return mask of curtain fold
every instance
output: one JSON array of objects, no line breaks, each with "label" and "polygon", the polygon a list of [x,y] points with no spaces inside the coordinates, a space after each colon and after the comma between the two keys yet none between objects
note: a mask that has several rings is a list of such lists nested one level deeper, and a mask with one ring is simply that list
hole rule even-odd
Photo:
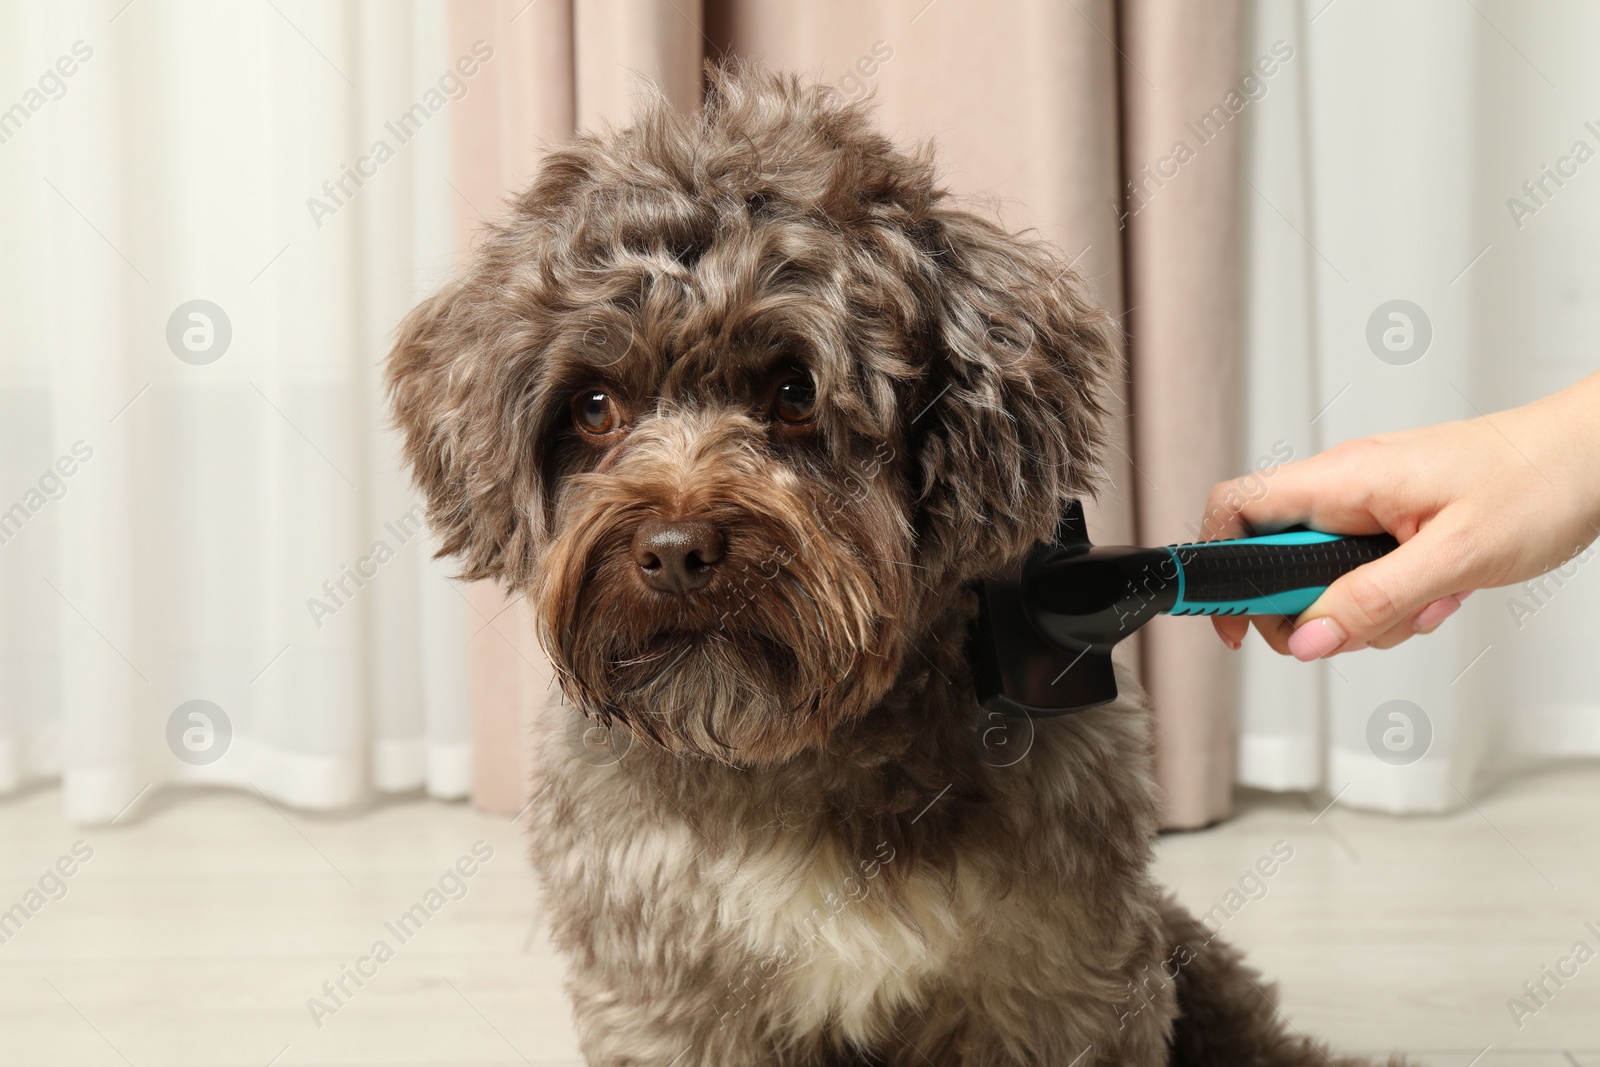
[{"label": "curtain fold", "polygon": [[[469,254],[477,232],[500,216],[508,199],[528,184],[546,147],[566,142],[577,128],[571,0],[458,2],[448,5],[448,37],[452,53],[467,50],[477,41],[487,42],[501,60],[480,92],[464,100],[452,127],[453,149],[450,170],[454,191],[454,241],[458,262]],[[473,803],[488,810],[515,813],[527,803],[531,757],[524,731],[528,710],[546,696],[554,674],[535,639],[526,604],[489,582],[476,582],[468,591],[467,648],[470,672]]]},{"label": "curtain fold", "polygon": [[[1260,79],[1241,54],[1244,9],[1240,1],[1195,5],[1176,0],[1122,0],[1123,195],[1129,310],[1125,317],[1132,373],[1133,467],[1140,545],[1199,540],[1200,503],[1208,486],[1233,474],[1240,407],[1238,348],[1240,314],[1238,208],[1242,112],[1250,105],[1249,79]],[[1195,828],[1215,821],[1230,811],[1235,747],[1233,708],[1237,690],[1234,663],[1208,627],[1193,620],[1159,617],[1143,629],[1144,674],[1155,711],[1157,771],[1169,827]]]},{"label": "curtain fold", "polygon": [[68,815],[81,822],[107,822],[167,784],[227,784],[305,808],[345,808],[376,791],[413,790],[461,797],[470,781],[462,601],[435,564],[384,422],[378,367],[398,316],[443,279],[451,237],[445,202],[450,98],[473,89],[468,77],[446,84],[443,3],[320,5],[10,5],[0,11],[5,70],[49,73],[0,131],[1,230],[0,396],[6,440],[0,455],[0,596],[8,606],[0,668],[0,791],[59,774]]}]

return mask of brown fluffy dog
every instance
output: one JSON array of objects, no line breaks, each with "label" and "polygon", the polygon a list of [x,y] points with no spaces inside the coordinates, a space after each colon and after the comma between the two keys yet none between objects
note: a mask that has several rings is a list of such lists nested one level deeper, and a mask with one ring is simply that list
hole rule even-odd
[{"label": "brown fluffy dog", "polygon": [[[1001,731],[977,707],[963,647],[978,578],[1050,534],[1066,500],[1091,490],[1102,441],[1101,391],[1115,370],[1109,320],[1051,254],[950,203],[927,155],[905,155],[872,130],[864,110],[786,76],[712,71],[713,92],[698,118],[652,102],[627,129],[581,137],[551,155],[462,278],[413,312],[389,361],[389,383],[407,454],[445,547],[473,578],[494,578],[530,596],[566,699],[545,711],[533,844],[589,1063],[602,1066],[1327,1064],[1324,1055],[1285,1028],[1236,955],[1164,898],[1146,874],[1158,820],[1143,699]],[[612,726],[585,744],[585,721]]]}]

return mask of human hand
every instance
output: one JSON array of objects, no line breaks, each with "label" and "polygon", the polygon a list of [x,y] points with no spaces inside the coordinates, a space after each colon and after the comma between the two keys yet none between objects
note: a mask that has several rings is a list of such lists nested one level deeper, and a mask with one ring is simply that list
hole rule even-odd
[{"label": "human hand", "polygon": [[[1207,539],[1238,538],[1303,523],[1317,530],[1355,535],[1388,532],[1402,543],[1398,549],[1337,579],[1298,619],[1257,616],[1253,623],[1272,648],[1305,661],[1369,647],[1388,648],[1440,626],[1471,590],[1530,580],[1563,563],[1600,536],[1600,377],[1599,373],[1554,396],[1496,415],[1350,441],[1309,459],[1277,468],[1261,493],[1259,476],[1249,479],[1259,497],[1250,501],[1244,478],[1217,484],[1207,500]],[[1226,644],[1239,649],[1251,621],[1241,617],[1216,617],[1212,623]]]}]

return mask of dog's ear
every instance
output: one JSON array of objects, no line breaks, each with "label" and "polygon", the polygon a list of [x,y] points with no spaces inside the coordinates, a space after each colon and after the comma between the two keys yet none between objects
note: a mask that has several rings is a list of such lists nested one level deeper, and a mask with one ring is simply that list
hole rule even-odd
[{"label": "dog's ear", "polygon": [[972,573],[1015,557],[1053,532],[1066,501],[1094,490],[1105,441],[1105,396],[1118,366],[1113,322],[1091,302],[1074,272],[1044,248],[972,214],[940,205],[930,215],[919,240],[934,266],[933,297],[925,326],[934,348],[921,400],[915,401],[909,436],[918,459],[920,505],[928,550]]},{"label": "dog's ear", "polygon": [[453,282],[415,308],[402,323],[387,362],[386,379],[393,421],[401,432],[403,455],[426,499],[429,524],[440,543],[439,556],[460,556],[462,579],[494,578],[514,587],[531,577],[540,513],[537,463],[518,453],[518,442],[531,443],[518,411],[527,409],[518,393],[516,360],[497,352],[506,342],[499,334],[503,315],[494,308],[494,286],[479,268]]}]

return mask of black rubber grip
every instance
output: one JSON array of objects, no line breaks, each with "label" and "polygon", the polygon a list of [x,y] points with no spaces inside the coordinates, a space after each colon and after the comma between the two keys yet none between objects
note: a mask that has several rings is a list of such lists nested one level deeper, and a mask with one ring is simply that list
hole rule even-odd
[{"label": "black rubber grip", "polygon": [[1298,545],[1223,542],[1172,546],[1184,573],[1184,600],[1188,602],[1239,601],[1310,587],[1326,587],[1339,577],[1392,551],[1399,543],[1387,534],[1345,537],[1335,541]]}]

